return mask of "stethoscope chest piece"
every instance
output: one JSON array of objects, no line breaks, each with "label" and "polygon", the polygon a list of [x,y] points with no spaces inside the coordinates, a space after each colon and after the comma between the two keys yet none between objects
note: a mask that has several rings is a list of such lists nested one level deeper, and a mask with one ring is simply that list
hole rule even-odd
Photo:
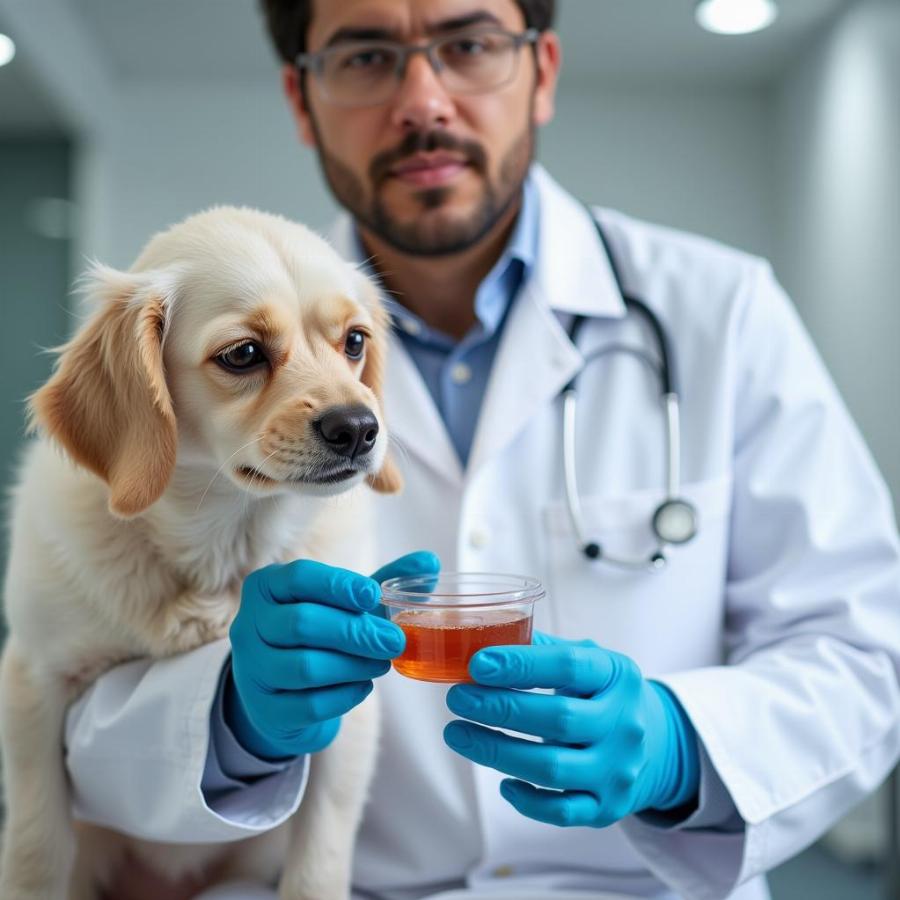
[{"label": "stethoscope chest piece", "polygon": [[660,541],[667,544],[684,544],[693,539],[697,533],[698,527],[698,517],[696,509],[690,502],[679,498],[672,498],[665,501],[655,510],[653,517],[653,530]]}]

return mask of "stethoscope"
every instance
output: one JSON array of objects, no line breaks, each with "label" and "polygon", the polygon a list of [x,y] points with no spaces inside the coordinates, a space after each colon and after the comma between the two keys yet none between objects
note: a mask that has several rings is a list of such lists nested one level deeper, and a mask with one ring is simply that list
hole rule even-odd
[{"label": "stethoscope", "polygon": [[[599,560],[631,570],[661,571],[667,564],[666,546],[688,543],[698,532],[698,514],[693,504],[679,496],[680,480],[680,431],[679,400],[674,362],[671,347],[660,321],[644,302],[625,293],[616,261],[603,230],[591,216],[603,244],[617,285],[628,311],[643,319],[649,327],[657,345],[658,359],[654,359],[640,348],[624,344],[608,344],[584,356],[584,365],[602,356],[618,352],[630,354],[646,363],[657,377],[666,425],[666,478],[664,498],[652,514],[652,529],[658,545],[646,559],[628,559],[608,554],[600,543],[590,538],[585,529],[577,485],[575,451],[577,399],[576,382],[580,371],[562,388],[563,408],[563,455],[566,501],[570,520],[582,552],[589,560]],[[584,315],[576,315],[567,331],[574,346],[585,319]]]}]

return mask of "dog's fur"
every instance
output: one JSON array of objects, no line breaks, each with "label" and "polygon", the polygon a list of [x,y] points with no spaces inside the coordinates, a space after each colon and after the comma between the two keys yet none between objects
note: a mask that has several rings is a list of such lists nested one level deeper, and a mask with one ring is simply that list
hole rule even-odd
[{"label": "dog's fur", "polygon": [[[62,745],[65,712],[70,702],[105,670],[122,660],[173,655],[226,636],[246,574],[264,565],[305,557],[369,572],[367,486],[387,492],[399,489],[399,477],[389,457],[381,403],[386,318],[373,285],[305,227],[252,210],[221,207],[199,214],[154,237],[128,273],[96,266],[87,279],[95,311],[61,351],[53,377],[30,399],[31,416],[42,436],[28,448],[15,494],[5,601],[10,633],[0,668],[0,721],[7,813],[0,868],[2,900],[90,900],[128,855],[172,877],[196,874],[216,881],[239,877],[274,881],[282,869],[280,895],[291,900],[344,900],[349,894],[352,847],[373,765],[378,717],[371,698],[348,714],[334,744],[313,758],[310,782],[298,813],[277,830],[237,844],[180,847],[149,843],[83,823],[72,824]],[[313,423],[326,409],[362,403],[375,414],[380,429],[373,450],[357,460],[359,473],[337,484],[303,483],[337,464]],[[215,356],[245,340],[264,348],[269,363],[249,374],[229,374]],[[356,363],[345,354],[345,336],[352,327],[366,333],[365,357]]]}]

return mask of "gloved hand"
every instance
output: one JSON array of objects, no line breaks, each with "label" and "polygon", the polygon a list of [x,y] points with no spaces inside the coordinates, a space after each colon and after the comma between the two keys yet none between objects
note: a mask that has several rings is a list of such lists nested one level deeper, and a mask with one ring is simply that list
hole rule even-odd
[{"label": "gloved hand", "polygon": [[[479,685],[454,685],[447,694],[447,706],[456,714],[481,723],[544,738],[543,742],[528,741],[459,720],[448,723],[443,734],[449,747],[473,761],[515,777],[501,782],[501,795],[525,816],[550,824],[605,827],[637,811],[674,809],[696,799],[699,782],[699,753],[694,728],[672,694],[660,684],[643,678],[636,664],[627,657],[599,647],[592,641],[571,642],[536,634],[534,645],[493,647],[477,652],[470,661],[469,672]],[[555,694],[528,693],[530,688],[556,688]]]},{"label": "gloved hand", "polygon": [[266,567],[251,573],[244,581],[240,607],[230,629],[232,648],[231,670],[224,687],[224,718],[240,744],[257,757],[276,760],[322,750],[338,733],[341,716],[364,700],[373,688],[373,679],[388,672],[391,659],[404,651],[405,637],[401,629],[378,614],[381,581],[391,577],[437,571],[440,565],[435,554],[422,551],[403,556],[368,577],[305,559]]}]

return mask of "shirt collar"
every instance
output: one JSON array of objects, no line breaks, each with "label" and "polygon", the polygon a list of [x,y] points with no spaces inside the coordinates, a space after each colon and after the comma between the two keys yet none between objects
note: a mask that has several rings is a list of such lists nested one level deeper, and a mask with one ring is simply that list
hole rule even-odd
[{"label": "shirt collar", "polygon": [[519,287],[529,279],[533,270],[537,253],[539,212],[539,202],[536,189],[529,175],[523,183],[520,209],[512,232],[503,252],[479,287],[475,299],[475,313],[486,333],[491,334],[497,329]]}]

